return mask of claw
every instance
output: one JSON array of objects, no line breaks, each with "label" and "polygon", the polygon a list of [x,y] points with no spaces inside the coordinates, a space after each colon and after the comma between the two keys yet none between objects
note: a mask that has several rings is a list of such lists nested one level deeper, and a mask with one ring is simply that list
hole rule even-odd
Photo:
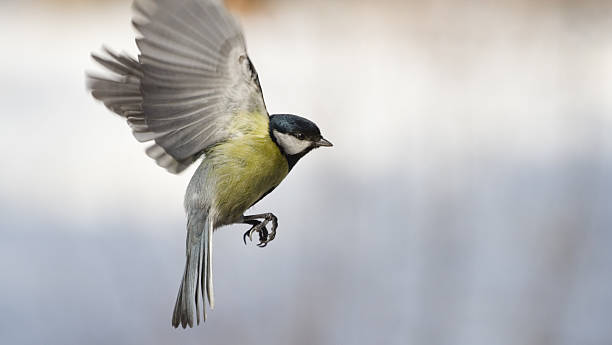
[{"label": "claw", "polygon": [[259,241],[262,242],[267,242],[268,236],[268,232],[266,227],[264,226],[260,229],[259,234]]},{"label": "claw", "polygon": [[262,226],[259,231],[259,242],[261,242],[257,245],[260,247],[265,247],[268,241],[268,231],[266,227],[264,226]]},{"label": "claw", "polygon": [[261,222],[254,224],[251,228],[244,233],[243,237],[243,241],[245,244],[246,246],[246,239],[248,236],[251,242],[252,240],[252,236],[253,232],[258,231],[257,228],[260,226]]},{"label": "claw", "polygon": [[249,230],[245,232],[243,236],[243,241],[245,245],[247,244],[246,241],[246,239],[250,230]]},{"label": "claw", "polygon": [[246,246],[246,242],[247,236],[252,243],[253,239],[253,235],[256,231],[259,235],[259,239],[260,243],[257,245],[261,247],[261,244],[267,244],[268,241],[269,243],[268,236],[269,233],[265,225],[265,223],[260,222],[260,223],[253,225],[252,228],[247,231],[243,234],[243,241]]},{"label": "claw", "polygon": [[[248,235],[250,241],[253,241],[253,233],[257,232],[259,235],[259,242],[257,246],[262,248],[267,246],[267,244],[275,238],[276,234],[276,230],[278,226],[278,219],[273,214],[269,213],[268,214],[256,215],[245,217],[245,223],[252,224],[254,225],[249,230],[244,233],[243,237],[243,241],[246,246],[246,239]],[[267,223],[271,223],[271,228],[269,232],[266,227]],[[261,219],[263,218],[264,220],[260,222],[254,219],[255,218]]]}]

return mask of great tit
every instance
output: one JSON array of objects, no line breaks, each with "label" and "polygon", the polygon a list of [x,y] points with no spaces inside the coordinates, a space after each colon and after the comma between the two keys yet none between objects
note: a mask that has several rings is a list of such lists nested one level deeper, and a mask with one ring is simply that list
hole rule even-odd
[{"label": "great tit", "polygon": [[271,213],[244,215],[245,211],[275,189],[301,158],[313,149],[333,145],[323,138],[318,127],[306,118],[287,114],[269,115],[266,109],[258,75],[247,52],[241,27],[224,6],[212,0],[135,0],[133,7],[135,12],[132,23],[141,36],[135,40],[140,52],[137,59],[105,49],[103,54],[92,54],[93,59],[113,73],[107,76],[87,74],[88,87],[94,98],[102,101],[108,108],[126,119],[136,139],[141,142],[154,141],[146,150],[147,154],[171,173],[180,173],[199,158],[204,157],[188,185],[184,201],[187,218],[186,263],[172,318],[172,326],[193,327],[194,319],[199,324],[201,315],[206,321],[206,296],[211,309],[214,309],[212,258],[212,239],[214,230],[225,225],[244,223],[252,226],[243,236],[243,241],[257,233],[262,247],[275,238],[278,219]]}]

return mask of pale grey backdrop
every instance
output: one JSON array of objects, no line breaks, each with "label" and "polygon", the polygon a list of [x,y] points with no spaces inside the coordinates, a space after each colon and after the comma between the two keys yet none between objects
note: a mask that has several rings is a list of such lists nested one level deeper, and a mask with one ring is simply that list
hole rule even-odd
[{"label": "pale grey backdrop", "polygon": [[55,1],[4,1],[0,3],[0,129],[0,344],[505,344],[612,344],[612,281],[612,5],[603,1],[500,1],[495,5],[469,1],[258,1],[240,10],[252,58],[259,72],[269,111],[299,113],[316,121],[336,147],[309,154],[278,189],[255,207],[255,211],[273,211],[280,219],[279,237],[265,249],[241,244],[242,227],[225,228],[215,234],[214,264],[217,307],[205,325],[189,331],[171,329],[170,316],[183,267],[184,221],[181,198],[193,169],[176,177],[155,166],[121,120],[86,95],[83,71],[96,68],[87,55],[104,44],[135,53],[128,1]]}]

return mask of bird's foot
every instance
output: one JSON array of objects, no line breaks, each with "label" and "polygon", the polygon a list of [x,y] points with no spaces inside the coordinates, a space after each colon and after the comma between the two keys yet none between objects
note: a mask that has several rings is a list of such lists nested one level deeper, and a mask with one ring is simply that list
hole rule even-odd
[{"label": "bird's foot", "polygon": [[[244,217],[244,223],[253,224],[252,228],[244,233],[243,238],[245,245],[247,236],[252,242],[253,235],[256,231],[259,235],[259,241],[258,246],[263,248],[276,237],[276,230],[278,226],[278,221],[277,217],[270,213],[266,213],[266,214],[247,216]],[[271,228],[269,232],[266,226],[269,223],[271,223]],[[258,221],[254,219],[262,219],[263,217],[263,221]]]},{"label": "bird's foot", "polygon": [[262,222],[257,222],[257,224],[253,225],[250,230],[246,231],[243,236],[243,240],[246,246],[246,242],[247,236],[251,242],[253,239],[253,234],[257,232],[259,234],[259,238],[260,244],[259,242],[258,246],[263,247],[267,244],[268,240],[269,233],[266,227],[266,224]]}]

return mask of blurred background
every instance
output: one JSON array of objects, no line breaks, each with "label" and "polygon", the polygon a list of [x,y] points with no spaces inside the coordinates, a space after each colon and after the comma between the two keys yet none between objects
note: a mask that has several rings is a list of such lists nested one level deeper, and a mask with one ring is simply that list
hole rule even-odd
[{"label": "blurred background", "polygon": [[245,226],[226,227],[216,233],[214,259],[216,306],[205,325],[187,331],[171,329],[170,319],[184,264],[185,219],[182,207],[183,194],[194,167],[178,177],[165,172],[143,153],[145,146],[134,141],[126,124],[90,97],[85,89],[85,70],[99,71],[88,55],[104,44],[136,55],[129,1],[0,0],[0,98],[1,102],[0,175],[0,342],[4,344],[509,344],[612,344],[612,3],[608,1],[347,1],[244,0],[227,2],[243,24],[252,59],[259,72],[269,112],[301,114],[315,121],[336,147],[314,152],[300,162],[283,184],[254,208],[254,212],[272,211],[281,219],[278,237],[265,250],[241,243]]}]

